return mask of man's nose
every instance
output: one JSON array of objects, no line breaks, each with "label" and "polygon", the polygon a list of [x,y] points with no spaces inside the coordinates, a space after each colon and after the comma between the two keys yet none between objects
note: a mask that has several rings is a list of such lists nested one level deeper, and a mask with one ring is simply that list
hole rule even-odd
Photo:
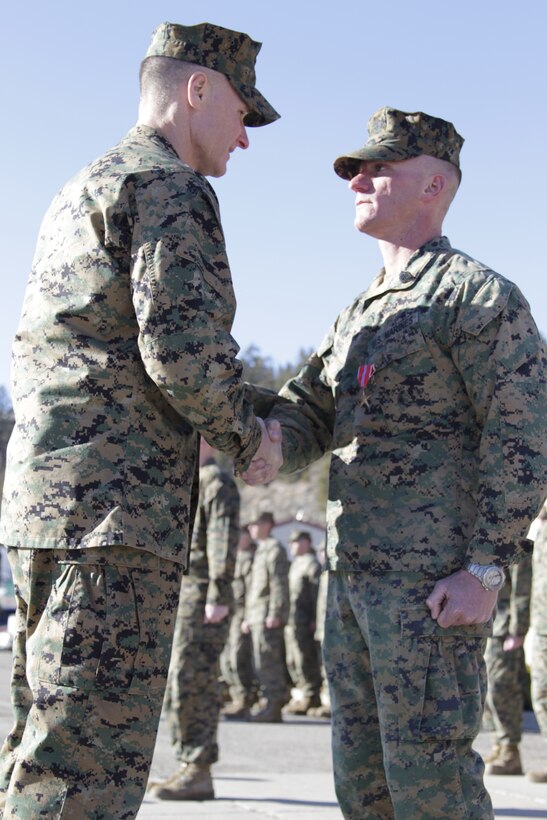
[{"label": "man's nose", "polygon": [[246,149],[249,147],[249,140],[247,134],[246,128],[242,125],[240,134],[238,138],[237,144],[239,148]]},{"label": "man's nose", "polygon": [[370,176],[363,172],[364,171],[360,171],[351,178],[348,184],[350,189],[354,192],[368,190],[370,186]]}]

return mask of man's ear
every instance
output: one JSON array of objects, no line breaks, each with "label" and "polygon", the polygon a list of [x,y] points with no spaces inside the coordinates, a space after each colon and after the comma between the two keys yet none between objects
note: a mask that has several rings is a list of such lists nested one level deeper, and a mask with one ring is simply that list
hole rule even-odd
[{"label": "man's ear", "polygon": [[187,88],[188,102],[191,108],[198,110],[202,108],[204,96],[207,90],[208,79],[205,73],[198,71],[189,77]]},{"label": "man's ear", "polygon": [[427,199],[433,199],[442,192],[446,184],[446,179],[444,175],[436,173],[430,177],[424,189],[424,194]]}]

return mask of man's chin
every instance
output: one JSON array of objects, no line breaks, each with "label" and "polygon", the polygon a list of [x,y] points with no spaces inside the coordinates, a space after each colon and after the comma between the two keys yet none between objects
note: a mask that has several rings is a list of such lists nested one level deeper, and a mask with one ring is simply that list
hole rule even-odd
[{"label": "man's chin", "polygon": [[207,175],[212,177],[217,178],[221,177],[225,175],[227,171],[227,164],[225,163],[223,167],[219,167],[209,172]]}]

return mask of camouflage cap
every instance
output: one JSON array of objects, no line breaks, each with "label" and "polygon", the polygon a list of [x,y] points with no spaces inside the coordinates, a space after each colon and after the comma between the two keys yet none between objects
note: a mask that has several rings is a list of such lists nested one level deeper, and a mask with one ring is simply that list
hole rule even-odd
[{"label": "camouflage cap", "polygon": [[369,138],[364,147],[337,158],[334,163],[334,170],[341,178],[350,179],[357,174],[360,162],[372,160],[399,161],[423,155],[428,155],[450,162],[459,169],[459,153],[464,141],[450,122],[421,112],[407,113],[385,106],[371,116],[368,123]]},{"label": "camouflage cap", "polygon": [[256,77],[254,68],[257,55],[262,44],[254,41],[246,34],[210,24],[204,23],[193,26],[186,26],[164,22],[154,32],[146,57],[164,56],[196,64],[219,72],[225,75],[234,89],[249,107],[250,111],[245,118],[245,126],[261,126],[273,122],[280,116],[255,87]]}]

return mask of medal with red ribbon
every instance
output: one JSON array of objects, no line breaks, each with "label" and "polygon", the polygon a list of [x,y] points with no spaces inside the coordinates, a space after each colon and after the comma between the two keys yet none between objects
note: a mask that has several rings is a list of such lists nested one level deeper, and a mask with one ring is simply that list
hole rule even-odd
[{"label": "medal with red ribbon", "polygon": [[374,375],[375,372],[375,368],[374,364],[363,364],[358,369],[358,382],[361,389],[361,405],[368,407],[368,402],[365,395],[365,389]]},{"label": "medal with red ribbon", "polygon": [[375,366],[372,364],[364,364],[359,367],[358,372],[358,381],[359,385],[362,389],[366,388],[370,380],[373,376],[375,372]]}]

